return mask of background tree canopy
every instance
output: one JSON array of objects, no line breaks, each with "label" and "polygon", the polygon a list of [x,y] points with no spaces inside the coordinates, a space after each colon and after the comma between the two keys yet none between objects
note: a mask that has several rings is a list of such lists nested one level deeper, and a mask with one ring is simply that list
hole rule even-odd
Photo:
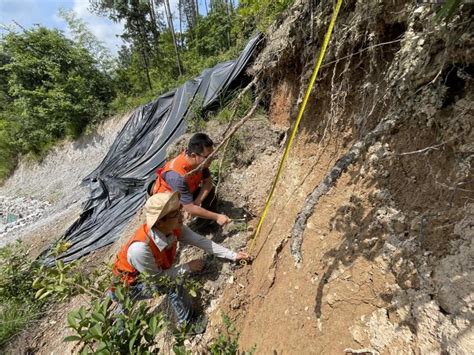
[{"label": "background tree canopy", "polygon": [[72,12],[60,11],[60,15],[67,23],[73,39],[68,39],[61,31],[38,26],[18,33],[11,32],[0,38],[0,182],[11,172],[20,156],[28,154],[41,158],[58,140],[68,137],[75,138],[90,125],[98,122],[109,114],[132,108],[149,101],[200,73],[203,69],[236,56],[251,35],[263,24],[267,24],[294,1],[290,0],[269,1],[241,0],[237,8],[232,0],[218,0],[206,1],[204,10],[196,0],[179,0],[177,11],[172,15],[168,0],[90,0],[90,9],[99,14],[124,23],[124,30],[121,36],[126,43],[115,58],[94,36],[84,23]]},{"label": "background tree canopy", "polygon": [[112,81],[97,68],[97,64],[88,51],[66,38],[58,30],[50,30],[43,27],[38,27],[32,30],[27,30],[20,34],[10,33],[4,37],[1,43],[0,86],[3,108],[0,113],[0,137],[2,146],[8,146],[9,154],[33,152],[37,154],[59,139],[68,136],[77,137],[88,124],[103,117],[107,112],[107,107],[113,96]]}]

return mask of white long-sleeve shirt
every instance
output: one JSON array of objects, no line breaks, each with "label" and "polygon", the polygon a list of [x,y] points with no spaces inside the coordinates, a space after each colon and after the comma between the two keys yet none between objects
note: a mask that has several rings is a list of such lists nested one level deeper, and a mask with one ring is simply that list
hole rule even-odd
[{"label": "white long-sleeve shirt", "polygon": [[[150,275],[155,276],[167,275],[173,278],[179,275],[190,271],[188,264],[174,265],[168,269],[164,270],[156,265],[155,259],[147,242],[135,242],[130,245],[127,254],[127,260],[138,272],[145,272]],[[183,226],[179,242],[181,243],[195,246],[219,257],[235,261],[237,254],[229,249],[222,246],[189,229],[187,226]],[[166,236],[158,230],[152,229],[150,232],[150,236],[153,240],[160,251],[170,248],[177,239],[173,234]]]}]

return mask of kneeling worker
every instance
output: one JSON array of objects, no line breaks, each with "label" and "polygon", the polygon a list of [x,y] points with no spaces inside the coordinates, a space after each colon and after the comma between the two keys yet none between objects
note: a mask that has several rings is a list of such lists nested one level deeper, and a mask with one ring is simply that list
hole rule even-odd
[{"label": "kneeling worker", "polygon": [[163,168],[158,169],[156,182],[153,188],[153,194],[163,192],[178,191],[181,195],[180,199],[185,211],[192,216],[204,219],[216,221],[219,225],[223,225],[231,221],[228,216],[214,212],[215,208],[216,202],[211,176],[209,169],[210,161],[199,171],[187,176],[186,174],[198,167],[213,151],[213,142],[205,133],[196,133],[190,139],[187,149],[175,158],[165,164]]},{"label": "kneeling worker", "polygon": [[[146,203],[144,209],[147,223],[138,228],[134,236],[120,249],[112,271],[128,286],[129,291],[134,299],[152,298],[153,291],[158,289],[151,289],[144,284],[137,281],[138,273],[145,272],[149,275],[158,277],[167,275],[172,278],[184,273],[201,271],[204,266],[204,261],[200,259],[193,260],[185,264],[179,265],[174,265],[177,246],[177,242],[193,245],[219,257],[235,261],[249,258],[245,252],[234,252],[194,232],[183,224],[183,217],[178,192],[172,193],[159,193],[150,197]],[[191,303],[184,289],[168,290],[168,294],[179,324],[191,323],[192,311]]]}]

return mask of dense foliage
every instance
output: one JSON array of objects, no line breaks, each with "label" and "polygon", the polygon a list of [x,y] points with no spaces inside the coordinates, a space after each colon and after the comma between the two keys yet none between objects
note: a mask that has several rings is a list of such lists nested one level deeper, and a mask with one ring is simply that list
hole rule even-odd
[{"label": "dense foliage", "polygon": [[115,59],[73,12],[61,11],[60,16],[67,22],[72,40],[56,29],[49,29],[39,26],[19,32],[10,32],[0,38],[0,181],[10,173],[21,155],[29,154],[40,158],[56,142],[66,137],[76,138],[87,127],[99,121],[108,114],[133,108],[152,99],[197,75],[205,68],[235,57],[249,38],[255,31],[264,29],[275,17],[291,4],[293,0],[264,1],[248,0],[239,1],[238,8],[233,0],[214,0],[200,5],[196,0],[178,0],[178,10],[171,14],[168,0],[132,0],[128,1],[90,0],[91,10],[125,25],[121,36],[125,42]]},{"label": "dense foliage", "polygon": [[66,38],[58,30],[50,30],[43,27],[38,27],[20,34],[10,33],[4,37],[1,43],[0,86],[0,98],[2,105],[0,112],[0,146],[7,148],[2,154],[26,153],[31,152],[38,154],[51,144],[66,136],[77,137],[88,124],[104,116],[107,112],[107,106],[112,97],[112,86],[108,77],[96,68],[95,61],[87,51]]}]

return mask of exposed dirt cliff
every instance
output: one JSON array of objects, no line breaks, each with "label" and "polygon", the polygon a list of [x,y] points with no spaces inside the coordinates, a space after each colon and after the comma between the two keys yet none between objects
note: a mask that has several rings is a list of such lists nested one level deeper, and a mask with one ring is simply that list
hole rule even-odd
[{"label": "exposed dirt cliff", "polygon": [[[435,22],[433,7],[406,2],[351,1],[344,4],[338,19],[331,43],[283,177],[278,184],[272,206],[254,250],[259,255],[251,266],[240,271],[237,283],[227,289],[221,305],[238,321],[242,348],[248,349],[255,343],[260,352],[321,353],[365,352],[378,353],[469,353],[474,344],[474,334],[472,329],[474,286],[472,237],[474,184],[472,173],[473,145],[473,65],[472,8],[466,8],[447,25]],[[270,96],[270,121],[290,127],[294,119],[297,99],[302,97],[332,11],[330,2],[299,1],[269,33],[266,47],[253,66],[253,74],[262,76]],[[316,205],[299,243],[288,239],[298,212],[303,208],[305,197],[321,184],[338,160],[356,154],[355,160]],[[301,250],[290,249],[289,245],[301,245]],[[295,264],[301,254],[303,262]]]}]

